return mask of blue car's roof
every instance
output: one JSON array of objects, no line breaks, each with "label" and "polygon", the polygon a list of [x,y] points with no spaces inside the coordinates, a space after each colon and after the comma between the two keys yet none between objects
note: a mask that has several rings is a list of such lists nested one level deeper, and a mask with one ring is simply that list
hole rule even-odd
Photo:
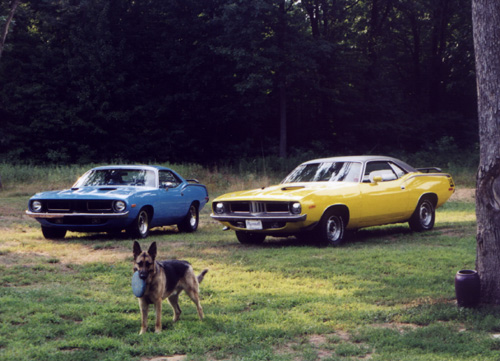
[{"label": "blue car's roof", "polygon": [[93,170],[114,169],[138,169],[138,168],[142,169],[146,169],[153,170],[153,169],[160,170],[170,170],[172,169],[166,167],[154,165],[108,165],[106,166],[101,166],[93,168],[92,167]]}]

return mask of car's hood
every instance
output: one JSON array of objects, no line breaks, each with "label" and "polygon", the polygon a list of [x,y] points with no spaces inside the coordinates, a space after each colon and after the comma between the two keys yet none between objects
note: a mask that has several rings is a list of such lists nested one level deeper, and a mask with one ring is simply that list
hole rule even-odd
[{"label": "car's hood", "polygon": [[236,192],[225,194],[217,198],[218,201],[224,200],[228,201],[251,200],[282,201],[297,201],[306,197],[313,193],[328,190],[329,193],[338,191],[339,195],[343,189],[350,188],[356,185],[355,183],[337,182],[309,182],[305,183],[292,183],[276,185],[257,189]]},{"label": "car's hood", "polygon": [[125,198],[135,193],[151,190],[152,189],[144,187],[122,186],[118,187],[108,186],[100,186],[98,187],[85,187],[56,191],[49,191],[36,194],[33,198],[44,199],[79,199],[86,198],[84,199],[102,198]]}]

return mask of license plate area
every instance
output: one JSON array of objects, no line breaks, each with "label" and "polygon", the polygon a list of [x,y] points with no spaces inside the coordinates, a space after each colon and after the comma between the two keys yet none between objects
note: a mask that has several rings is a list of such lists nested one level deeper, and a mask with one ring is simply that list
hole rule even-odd
[{"label": "license plate area", "polygon": [[246,220],[246,228],[249,230],[261,230],[263,229],[262,222],[261,220]]}]

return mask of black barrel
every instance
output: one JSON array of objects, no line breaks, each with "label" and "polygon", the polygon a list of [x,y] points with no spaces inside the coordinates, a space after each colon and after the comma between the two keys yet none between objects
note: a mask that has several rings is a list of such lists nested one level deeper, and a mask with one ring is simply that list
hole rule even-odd
[{"label": "black barrel", "polygon": [[474,307],[478,305],[480,300],[480,280],[477,271],[473,270],[461,270],[456,273],[455,279],[455,291],[456,295],[457,303],[459,307]]}]

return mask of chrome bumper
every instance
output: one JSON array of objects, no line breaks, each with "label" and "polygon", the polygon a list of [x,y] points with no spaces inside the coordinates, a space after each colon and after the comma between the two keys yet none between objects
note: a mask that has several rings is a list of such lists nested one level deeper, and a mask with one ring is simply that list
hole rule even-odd
[{"label": "chrome bumper", "polygon": [[218,221],[225,222],[239,221],[252,220],[271,221],[280,222],[298,222],[305,221],[307,217],[307,214],[299,215],[282,216],[266,215],[253,214],[239,215],[217,215],[212,213],[210,216],[214,219]]},{"label": "chrome bumper", "polygon": [[122,218],[129,216],[129,211],[122,213],[40,213],[32,212],[27,210],[26,213],[29,217],[36,218],[53,219],[57,218],[72,217],[76,217],[99,218],[111,218],[109,219]]}]

